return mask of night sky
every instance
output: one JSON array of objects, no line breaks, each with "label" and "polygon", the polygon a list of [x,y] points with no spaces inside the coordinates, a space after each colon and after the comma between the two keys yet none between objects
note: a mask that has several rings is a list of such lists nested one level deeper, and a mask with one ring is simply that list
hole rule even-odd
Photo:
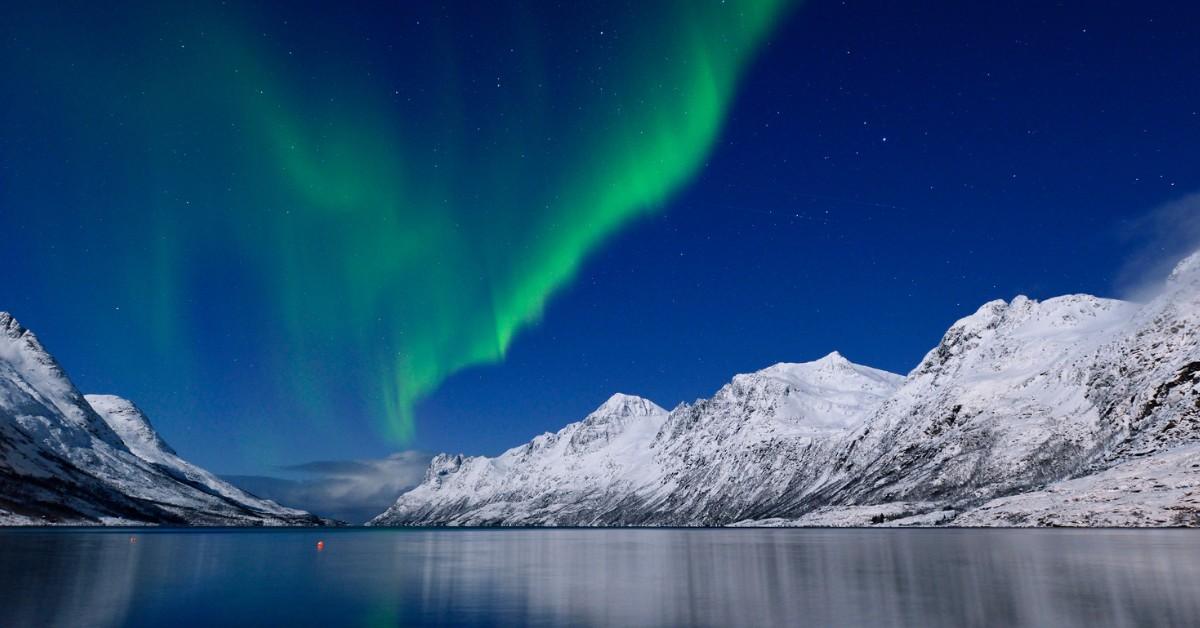
[{"label": "night sky", "polygon": [[682,0],[670,2],[311,3],[38,3],[0,8],[0,306],[35,331],[84,391],[119,394],[137,401],[181,454],[218,472],[260,474],[309,461],[381,458],[402,449],[493,454],[581,417],[615,391],[640,394],[668,407],[710,394],[735,373],[840,351],[853,361],[903,373],[911,369],[951,323],[991,299],[1083,292],[1119,297],[1138,270],[1129,261],[1164,241],[1156,209],[1200,191],[1195,147],[1200,146],[1200,6],[1181,2],[808,2]]}]

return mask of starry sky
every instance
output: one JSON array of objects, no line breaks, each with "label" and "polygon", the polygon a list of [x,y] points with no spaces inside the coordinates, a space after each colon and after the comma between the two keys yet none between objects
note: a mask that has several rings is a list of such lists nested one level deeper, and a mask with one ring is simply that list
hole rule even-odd
[{"label": "starry sky", "polygon": [[733,374],[840,351],[856,362],[907,373],[953,321],[991,299],[1084,292],[1116,297],[1128,288],[1129,261],[1173,231],[1157,212],[1200,189],[1194,149],[1200,145],[1200,9],[1186,3],[1106,2],[1009,3],[666,0],[661,2],[247,3],[38,3],[0,8],[0,222],[2,228],[0,304],[39,335],[84,391],[125,395],[145,408],[167,440],[186,457],[222,473],[265,474],[315,461],[386,459],[402,449],[493,454],[581,417],[615,391],[644,395],[667,407],[710,394]]}]

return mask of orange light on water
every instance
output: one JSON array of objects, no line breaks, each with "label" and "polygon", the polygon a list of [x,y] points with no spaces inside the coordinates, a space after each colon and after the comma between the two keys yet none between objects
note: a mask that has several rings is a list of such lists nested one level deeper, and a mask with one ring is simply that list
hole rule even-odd
[{"label": "orange light on water", "polygon": [[323,550],[325,546],[324,541],[318,541],[316,545],[316,548],[319,552]]}]

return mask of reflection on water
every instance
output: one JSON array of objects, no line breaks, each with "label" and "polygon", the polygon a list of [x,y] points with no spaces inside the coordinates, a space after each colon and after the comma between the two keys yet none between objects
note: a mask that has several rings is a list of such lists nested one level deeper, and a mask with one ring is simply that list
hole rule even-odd
[{"label": "reflection on water", "polygon": [[861,625],[967,626],[975,625],[1100,626],[1195,625],[1200,619],[1200,534],[1191,531],[939,530],[282,530],[278,531],[0,530],[0,626],[215,625],[542,625],[699,626]]}]

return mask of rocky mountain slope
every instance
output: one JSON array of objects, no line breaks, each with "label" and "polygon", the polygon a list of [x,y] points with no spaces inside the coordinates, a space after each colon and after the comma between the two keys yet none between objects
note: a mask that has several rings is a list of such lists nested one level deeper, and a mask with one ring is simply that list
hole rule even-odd
[{"label": "rocky mountain slope", "polygon": [[248,494],[183,460],[157,435],[144,415],[132,403],[114,396],[83,396],[32,332],[21,326],[10,314],[0,312],[0,525],[47,524],[298,525],[313,525],[323,522],[319,518]]},{"label": "rocky mountain slope", "polygon": [[1038,302],[1024,297],[989,303],[954,325],[906,378],[849,363],[837,354],[806,364],[780,365],[736,378],[711,398],[664,413],[642,399],[637,403],[647,411],[606,431],[612,438],[585,452],[566,446],[588,422],[608,424],[606,404],[582,422],[491,459],[438,456],[423,483],[374,520],[374,525],[726,525],[735,523],[769,525],[1196,525],[1200,466],[1193,448],[1200,446],[1200,252],[1182,261],[1155,297],[1141,304],[1076,294]]},{"label": "rocky mountain slope", "polygon": [[[953,326],[910,376],[903,389],[839,449],[837,473],[813,486],[808,502],[815,506],[852,506],[900,502],[924,503],[905,512],[969,511],[997,498],[1041,490],[1061,481],[1080,479],[1123,465],[1126,470],[1140,465],[1139,459],[1162,455],[1200,440],[1200,266],[1198,253],[1181,262],[1155,297],[1141,305],[1077,295],[1035,302],[1019,297],[1010,303],[992,302]],[[1038,525],[1049,520],[1011,516],[1006,523]],[[1146,475],[1143,486],[1128,485],[1130,492],[1150,489],[1155,479]],[[1128,524],[1154,523],[1153,518],[1121,517]],[[975,514],[954,521],[963,524],[982,520]],[[1191,515],[1184,505],[1177,520],[1185,523]],[[1099,502],[1092,508],[1101,519],[1104,506]],[[1088,494],[1072,495],[1087,502]]]}]

